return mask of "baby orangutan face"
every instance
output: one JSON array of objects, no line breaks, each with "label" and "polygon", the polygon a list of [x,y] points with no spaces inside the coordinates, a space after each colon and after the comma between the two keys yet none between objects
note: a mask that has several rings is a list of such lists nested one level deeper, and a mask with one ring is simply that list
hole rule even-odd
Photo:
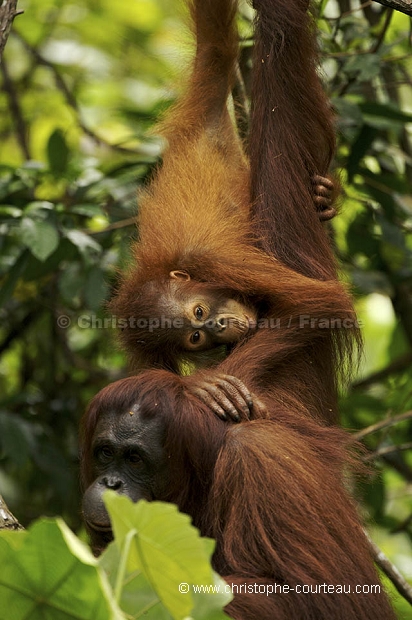
[{"label": "baby orangutan face", "polygon": [[[222,291],[204,284],[192,281],[188,273],[181,271],[171,271],[170,276],[170,294],[167,299],[163,299],[165,314],[169,314],[172,318],[182,317],[183,325],[182,330],[174,330],[174,339],[179,338],[180,342],[180,349],[188,351],[203,351],[212,349],[222,344],[234,344],[238,342],[256,329],[257,313],[255,309],[229,296],[227,291]],[[180,332],[180,336],[175,332]]]}]

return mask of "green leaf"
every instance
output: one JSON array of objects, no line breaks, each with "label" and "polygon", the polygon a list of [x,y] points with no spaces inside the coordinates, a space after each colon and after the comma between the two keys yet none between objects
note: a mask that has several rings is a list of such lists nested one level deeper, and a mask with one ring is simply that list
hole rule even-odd
[{"label": "green leaf", "polygon": [[68,239],[62,238],[56,250],[43,262],[33,257],[31,259],[28,263],[23,275],[24,281],[30,281],[37,280],[47,275],[60,269],[64,265],[65,268],[71,261],[80,262],[76,249]]},{"label": "green leaf", "polygon": [[65,235],[78,250],[81,255],[87,260],[88,260],[93,256],[100,254],[102,249],[100,245],[93,239],[90,236],[83,232],[78,230],[70,230],[65,232]]},{"label": "green leaf", "polygon": [[28,203],[25,209],[25,216],[29,215],[38,219],[46,219],[48,216],[48,212],[54,211],[55,207],[54,203],[46,200],[40,201],[35,201]]},{"label": "green leaf", "polygon": [[336,97],[332,99],[333,108],[335,108],[340,118],[339,120],[346,122],[350,120],[352,124],[359,125],[363,124],[363,117],[359,105],[353,102],[346,99]]},{"label": "green leaf", "polygon": [[[140,570],[124,573],[124,578],[120,579],[121,591],[118,602],[123,612],[127,614],[127,617],[134,620],[142,617],[144,612],[144,620],[173,620],[172,616],[162,603],[155,589]],[[115,589],[118,576],[118,568],[121,564],[124,554],[119,546],[114,541],[107,548],[99,560],[100,564],[109,576],[113,590]]]},{"label": "green leaf", "polygon": [[91,218],[97,216],[104,216],[105,214],[101,206],[96,204],[77,204],[70,208],[70,212],[85,216]]},{"label": "green leaf", "polygon": [[361,211],[356,216],[348,228],[347,235],[347,244],[350,255],[354,256],[360,253],[365,255],[370,259],[378,254],[379,246],[379,242],[373,232],[373,220],[367,211]]},{"label": "green leaf", "polygon": [[359,269],[354,269],[352,273],[352,280],[354,285],[364,294],[369,294],[378,292],[389,296],[393,294],[393,288],[387,275],[382,272],[371,270],[363,271]]},{"label": "green leaf", "polygon": [[123,616],[111,599],[110,587],[103,572],[87,547],[81,543],[61,520],[52,520],[42,519],[34,524],[28,531],[9,532],[5,531],[0,532],[0,620],[125,620]]},{"label": "green leaf", "polygon": [[60,129],[56,129],[50,136],[47,146],[47,152],[50,170],[55,174],[60,175],[66,171],[69,157],[69,150],[63,133]]},{"label": "green leaf", "polygon": [[377,130],[367,125],[363,125],[354,143],[353,143],[347,164],[348,180],[351,181],[358,170],[360,162],[366,154],[371,146],[377,134]]},{"label": "green leaf", "polygon": [[405,237],[403,231],[398,227],[390,222],[385,218],[379,215],[378,215],[376,220],[380,223],[382,230],[381,252],[385,261],[390,267],[392,272],[398,272],[403,266],[407,264],[407,257],[409,257],[409,253],[407,250]]},{"label": "green leaf", "polygon": [[22,215],[22,210],[12,205],[7,205],[3,204],[5,205],[0,205],[0,217],[3,218],[18,218]]},{"label": "green leaf", "polygon": [[61,296],[68,306],[72,308],[79,307],[81,295],[83,294],[86,278],[84,267],[82,267],[79,261],[74,263],[70,263],[66,266],[59,279],[58,285]]},{"label": "green leaf", "polygon": [[318,16],[319,18],[323,17],[323,15],[326,5],[328,1],[329,0],[321,0],[318,10]]},{"label": "green leaf", "polygon": [[103,272],[100,267],[96,266],[91,268],[90,272],[88,274],[85,287],[85,300],[88,308],[95,310],[99,309],[102,305],[107,296],[108,288]]},{"label": "green leaf", "polygon": [[8,301],[12,294],[18,281],[25,271],[28,263],[30,254],[26,249],[20,255],[10,270],[5,280],[3,285],[0,290],[0,306],[4,305]]},{"label": "green leaf", "polygon": [[395,248],[399,250],[404,254],[406,250],[406,241],[405,236],[403,232],[399,227],[394,224],[390,222],[384,217],[377,213],[377,220],[381,226],[384,241],[391,245]]},{"label": "green leaf", "polygon": [[[115,542],[120,554],[120,560],[114,565],[118,568],[115,578],[117,584],[115,591],[122,595],[134,596],[133,605],[126,609],[142,609],[142,602],[148,605],[149,585],[158,596],[151,598],[150,609],[156,609],[156,613],[149,618],[167,618],[163,610],[168,611],[174,619],[179,620],[191,614],[191,618],[211,619],[226,618],[221,610],[233,597],[225,591],[226,583],[211,570],[210,561],[213,552],[214,544],[210,539],[201,538],[198,531],[190,523],[190,516],[179,513],[175,505],[141,500],[135,505],[126,497],[107,492],[105,496],[105,502],[109,512],[115,537]],[[203,594],[194,594],[192,585],[215,586],[217,593]],[[124,588],[130,579],[132,575],[136,581],[132,592]],[[186,594],[179,591],[179,584],[188,584],[189,590]],[[203,611],[193,616],[193,608]]]},{"label": "green leaf", "polygon": [[32,449],[36,443],[32,427],[29,423],[16,415],[11,413],[0,411],[0,445],[2,458],[10,459],[11,462],[21,469],[29,463]]},{"label": "green leaf", "polygon": [[355,55],[350,57],[346,62],[344,66],[344,71],[348,74],[356,77],[356,80],[360,82],[369,81],[378,76],[381,70],[381,59],[379,55],[375,54],[364,54],[360,55]]},{"label": "green leaf", "polygon": [[362,482],[358,485],[362,488],[362,496],[366,505],[370,508],[373,520],[379,521],[384,517],[385,503],[385,497],[386,489],[381,475],[379,476],[374,476],[372,482],[366,481]]},{"label": "green leaf", "polygon": [[365,116],[378,117],[391,120],[392,121],[397,121],[403,124],[412,122],[412,114],[404,112],[395,106],[390,104],[384,104],[376,102],[371,102],[363,102],[358,104],[362,112]]},{"label": "green leaf", "polygon": [[21,240],[32,253],[37,258],[41,261],[45,261],[56,249],[59,243],[59,236],[57,230],[50,222],[44,221],[40,221],[27,217],[22,219],[20,226],[20,230]]}]

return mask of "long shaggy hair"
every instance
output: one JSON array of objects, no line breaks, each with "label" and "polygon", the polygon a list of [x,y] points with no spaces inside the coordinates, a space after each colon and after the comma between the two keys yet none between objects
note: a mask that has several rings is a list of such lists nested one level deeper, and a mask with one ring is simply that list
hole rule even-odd
[{"label": "long shaggy hair", "polygon": [[[213,560],[214,567],[234,589],[234,600],[227,608],[228,615],[238,620],[291,620],[358,620],[388,620],[394,617],[373,565],[369,547],[352,501],[346,489],[343,471],[348,462],[347,437],[340,429],[321,426],[300,412],[276,406],[274,412],[268,404],[269,418],[231,425],[220,420],[187,390],[186,379],[164,371],[148,371],[107,386],[93,400],[83,419],[81,468],[84,488],[93,482],[92,441],[98,419],[109,412],[125,413],[134,403],[139,403],[142,416],[161,416],[164,435],[164,450],[169,464],[167,492],[156,499],[173,502],[190,515],[202,534],[216,539],[216,549]],[[279,588],[267,597],[258,591],[259,585]],[[362,594],[362,586],[377,586],[380,590],[373,594]],[[345,587],[344,593],[331,593],[331,587]],[[304,587],[312,592],[304,594],[299,588]],[[278,589],[285,586],[283,594]]]},{"label": "long shaggy hair", "polygon": [[[183,270],[191,277],[190,291],[200,294],[204,287],[228,289],[235,299],[240,298],[255,306],[259,319],[276,321],[280,328],[260,329],[228,354],[242,363],[251,357],[262,388],[277,384],[283,395],[295,378],[311,416],[333,423],[337,417],[337,382],[349,367],[353,343],[359,334],[350,296],[337,278],[334,260],[325,231],[314,209],[311,179],[314,173],[326,174],[334,148],[333,117],[316,73],[317,55],[313,25],[304,0],[271,0],[255,3],[257,13],[252,116],[249,143],[250,169],[228,112],[227,100],[233,84],[238,51],[238,36],[235,19],[236,0],[194,0],[190,3],[197,46],[191,75],[185,92],[158,128],[168,141],[162,164],[140,201],[138,220],[139,239],[133,248],[134,260],[129,271],[123,276],[110,309],[127,323],[120,336],[134,369],[165,368],[179,373],[187,361],[199,368],[220,362],[221,356],[201,352],[193,355],[182,350],[181,335],[177,329],[150,329],[150,318],[164,315],[170,271]],[[180,283],[182,294],[187,292],[188,282]],[[311,320],[310,324],[302,322],[301,317]]]}]

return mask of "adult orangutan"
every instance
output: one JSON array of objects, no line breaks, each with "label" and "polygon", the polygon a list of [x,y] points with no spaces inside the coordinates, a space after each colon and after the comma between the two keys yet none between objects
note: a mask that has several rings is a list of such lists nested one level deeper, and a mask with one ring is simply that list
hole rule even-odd
[{"label": "adult orangutan", "polygon": [[[343,360],[350,350],[356,323],[350,296],[336,278],[334,263],[326,236],[313,205],[313,177],[326,174],[333,149],[332,117],[316,73],[316,53],[312,25],[305,0],[269,0],[255,3],[258,12],[253,111],[250,144],[251,172],[227,109],[227,101],[234,79],[239,42],[235,24],[236,0],[194,0],[191,5],[197,45],[193,68],[187,91],[159,128],[168,142],[162,165],[140,202],[138,222],[140,239],[134,247],[134,264],[120,285],[111,307],[123,321],[122,339],[136,370],[158,367],[184,373],[191,364],[200,369],[217,363],[228,354],[247,357],[251,343],[256,357],[256,371],[262,386],[278,383],[281,393],[287,380],[288,391],[292,381],[312,416],[328,421],[336,420],[336,374],[344,368]],[[216,376],[209,374],[204,381],[196,375],[198,393],[220,414],[236,415],[232,395],[233,379],[221,386],[221,365]],[[243,391],[235,387],[242,401]],[[258,95],[260,85],[267,91]]]},{"label": "adult orangutan", "polygon": [[[197,0],[193,5],[198,47],[189,90],[163,128],[170,145],[161,169],[148,191],[140,211],[140,240],[135,249],[137,264],[122,284],[114,304],[120,317],[137,317],[137,326],[124,331],[125,342],[138,367],[159,366],[179,372],[182,362],[192,361],[197,365],[217,359],[213,346],[222,342],[230,352],[212,375],[181,377],[165,370],[150,370],[108,386],[94,398],[82,421],[83,514],[96,554],[111,540],[111,526],[101,497],[107,487],[137,499],[172,501],[190,515],[202,534],[216,538],[215,569],[239,589],[226,611],[236,620],[376,620],[395,618],[384,593],[363,595],[362,586],[380,586],[362,528],[344,483],[343,470],[347,463],[344,432],[319,422],[333,419],[335,408],[335,366],[349,345],[348,330],[331,329],[331,321],[354,321],[349,297],[336,279],[331,254],[313,208],[312,177],[326,173],[332,149],[329,113],[314,72],[314,46],[304,0],[258,1],[257,50],[265,48],[262,65],[267,64],[268,75],[257,72],[262,85],[270,80],[270,107],[257,100],[252,115],[251,155],[265,126],[272,138],[262,144],[261,158],[248,167],[232,127],[225,103],[232,84],[237,47],[234,20],[235,3],[227,0]],[[319,115],[315,121],[303,112],[302,138],[295,102],[289,112],[283,91],[319,102]],[[238,425],[226,424],[212,414],[203,389],[228,413],[232,400],[244,420]],[[292,224],[305,227],[311,243],[299,242],[298,235],[277,228],[290,210]],[[282,159],[279,204],[274,183],[276,175],[269,157]],[[283,587],[267,597],[253,592],[254,584]],[[237,399],[254,404],[254,419],[249,421]],[[284,144],[270,125],[285,118]],[[285,85],[285,76],[304,90]],[[288,180],[299,184],[288,191]]]},{"label": "adult orangutan", "polygon": [[[299,407],[272,405],[266,394],[259,394],[267,408],[269,418],[228,424],[219,419],[187,387],[188,378],[160,370],[150,370],[107,386],[92,401],[83,419],[81,468],[84,489],[83,514],[95,553],[99,553],[112,538],[110,522],[101,495],[107,488],[128,496],[134,501],[141,499],[170,501],[190,515],[202,534],[217,539],[212,565],[233,587],[234,599],[225,609],[231,618],[241,620],[392,620],[394,616],[374,568],[367,541],[344,483],[342,470],[347,462],[344,431],[312,421]],[[243,368],[228,368],[256,390],[257,386]],[[269,596],[259,593],[259,586],[270,585]]]}]

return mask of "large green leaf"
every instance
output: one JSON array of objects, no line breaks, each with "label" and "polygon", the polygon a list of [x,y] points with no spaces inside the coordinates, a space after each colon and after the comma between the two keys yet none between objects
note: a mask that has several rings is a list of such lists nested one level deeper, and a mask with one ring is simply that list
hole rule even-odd
[{"label": "large green leaf", "polygon": [[27,531],[12,532],[6,531],[0,532],[0,620],[121,620],[125,618],[113,602],[106,577],[87,547],[77,539],[63,522],[43,519],[37,522]]},{"label": "large green leaf", "polygon": [[[232,598],[225,590],[226,583],[210,568],[210,559],[213,552],[214,544],[210,539],[201,538],[197,529],[190,525],[190,517],[177,511],[176,506],[157,502],[149,503],[143,500],[135,504],[125,497],[120,497],[113,493],[107,493],[105,499],[110,515],[119,557],[114,563],[112,554],[112,578],[115,583],[115,590],[120,599],[122,608],[129,613],[137,609],[145,609],[145,618],[162,619],[171,617],[180,620],[189,616],[201,620],[220,620],[227,617],[221,610]],[[210,593],[194,593],[193,585],[206,587],[211,586]],[[140,618],[140,612],[132,614],[132,618]]]}]

